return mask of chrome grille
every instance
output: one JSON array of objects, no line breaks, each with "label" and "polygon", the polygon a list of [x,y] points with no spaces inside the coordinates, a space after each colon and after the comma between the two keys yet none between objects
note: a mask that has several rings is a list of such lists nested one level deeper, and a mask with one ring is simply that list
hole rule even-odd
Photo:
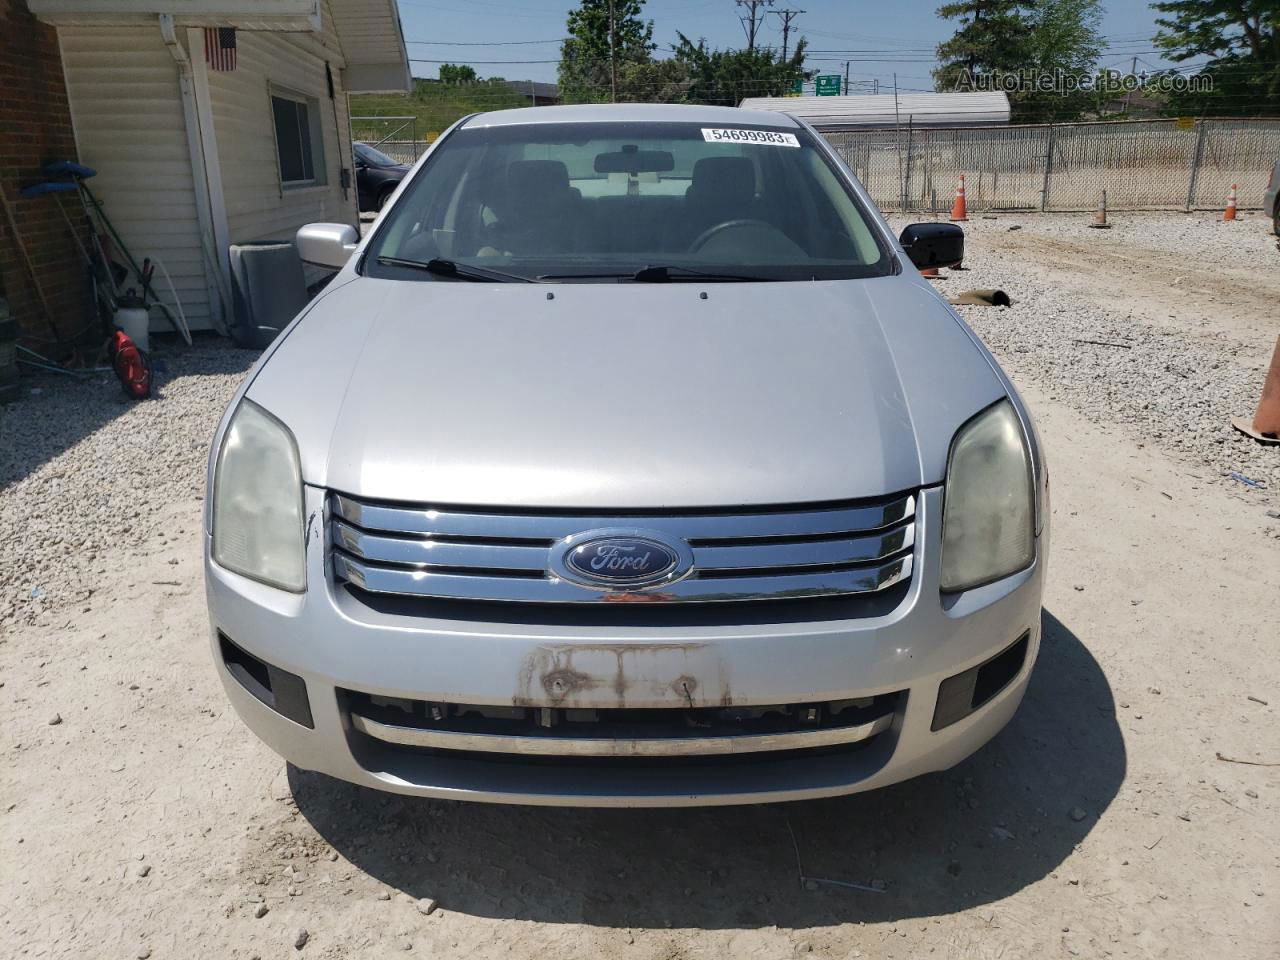
[{"label": "chrome grille", "polygon": [[[878,591],[910,579],[915,539],[915,495],[901,494],[879,500],[724,512],[670,511],[600,515],[517,510],[500,512],[375,503],[333,492],[329,499],[329,522],[335,578],[370,592],[446,599],[562,603],[588,603],[629,601],[706,602],[835,596]],[[672,537],[688,545],[694,558],[690,572],[677,581],[646,588],[590,588],[560,578],[551,571],[553,555],[567,537],[623,525]]]}]

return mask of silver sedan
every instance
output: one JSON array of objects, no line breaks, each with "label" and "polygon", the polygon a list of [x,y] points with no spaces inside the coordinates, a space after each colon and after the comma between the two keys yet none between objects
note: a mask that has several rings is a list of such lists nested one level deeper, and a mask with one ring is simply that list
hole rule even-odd
[{"label": "silver sedan", "polygon": [[364,239],[344,224],[311,224],[297,235],[303,259],[336,269],[334,279],[269,348],[222,418],[211,451],[205,561],[214,660],[232,704],[255,734],[297,766],[394,793],[500,802],[623,806],[746,803],[828,796],[871,789],[956,764],[996,734],[1016,711],[1037,655],[1048,544],[1048,479],[1029,415],[1001,368],[916,268],[956,263],[964,254],[957,226],[920,223],[896,239],[850,171],[812,128],[785,115],[722,108],[627,105],[509,110],[462,119],[418,162]]}]

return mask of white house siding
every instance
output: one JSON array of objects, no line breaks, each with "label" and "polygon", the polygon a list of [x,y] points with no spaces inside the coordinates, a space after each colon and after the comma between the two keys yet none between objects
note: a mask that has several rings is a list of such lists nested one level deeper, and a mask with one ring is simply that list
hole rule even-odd
[{"label": "white house siding", "polygon": [[159,257],[172,278],[192,329],[212,328],[210,296],[202,251],[177,67],[155,24],[122,27],[64,26],[59,28],[67,89],[81,163],[98,170],[89,184],[135,258]]},{"label": "white house siding", "polygon": [[[208,72],[208,84],[230,243],[292,238],[298,227],[312,221],[357,222],[354,182],[344,197],[340,179],[341,167],[352,168],[345,96],[341,83],[340,58],[331,66],[336,97],[329,99],[319,36],[296,41],[286,34],[238,32],[237,67],[230,72]],[[323,140],[324,185],[289,188],[280,185],[270,95],[273,86],[316,99]],[[337,44],[330,33],[322,47],[332,50]]]}]

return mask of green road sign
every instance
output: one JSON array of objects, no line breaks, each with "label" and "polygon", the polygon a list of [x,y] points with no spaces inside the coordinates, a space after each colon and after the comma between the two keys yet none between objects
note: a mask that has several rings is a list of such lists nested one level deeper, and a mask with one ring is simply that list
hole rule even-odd
[{"label": "green road sign", "polygon": [[841,94],[841,87],[842,79],[840,75],[820,75],[815,78],[815,93],[819,96],[836,96]]},{"label": "green road sign", "polygon": [[785,95],[788,96],[800,96],[803,92],[803,79],[796,79]]}]

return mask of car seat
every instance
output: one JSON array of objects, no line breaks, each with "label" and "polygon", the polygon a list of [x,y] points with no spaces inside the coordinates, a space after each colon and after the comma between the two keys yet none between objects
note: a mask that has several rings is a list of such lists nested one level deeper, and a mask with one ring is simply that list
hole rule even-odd
[{"label": "car seat", "polygon": [[726,221],[755,218],[755,167],[747,157],[702,157],[694,165],[690,184],[677,220],[670,224],[664,234],[664,249],[674,252],[687,251],[692,243],[708,229]]}]

